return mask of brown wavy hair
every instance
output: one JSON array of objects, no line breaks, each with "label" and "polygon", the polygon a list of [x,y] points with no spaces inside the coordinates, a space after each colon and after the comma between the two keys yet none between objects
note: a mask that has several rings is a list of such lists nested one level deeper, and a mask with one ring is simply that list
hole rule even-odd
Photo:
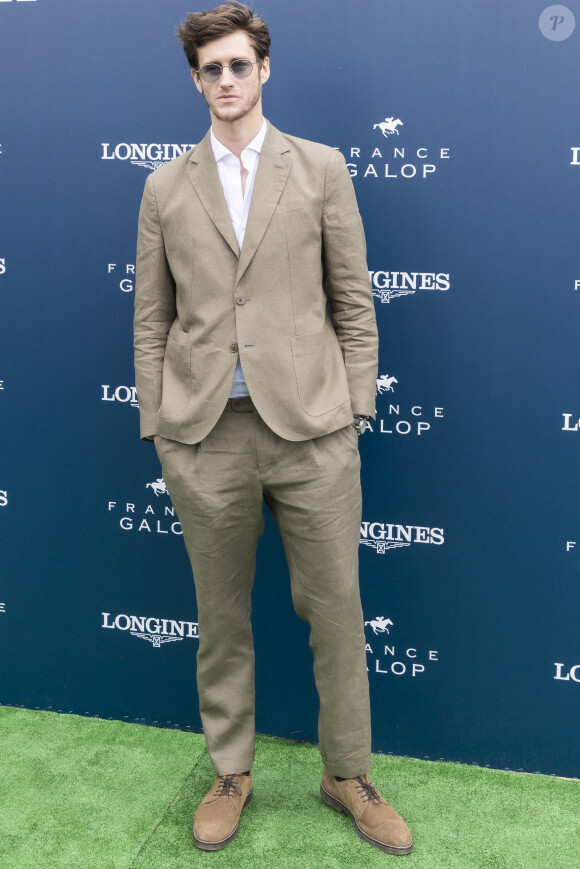
[{"label": "brown wavy hair", "polygon": [[198,49],[208,42],[215,40],[239,30],[246,32],[259,62],[269,56],[270,38],[268,28],[264,21],[252,12],[249,7],[237,0],[228,0],[228,2],[208,11],[189,13],[182,24],[177,29],[177,36],[182,44],[190,66],[197,71],[198,67]]}]

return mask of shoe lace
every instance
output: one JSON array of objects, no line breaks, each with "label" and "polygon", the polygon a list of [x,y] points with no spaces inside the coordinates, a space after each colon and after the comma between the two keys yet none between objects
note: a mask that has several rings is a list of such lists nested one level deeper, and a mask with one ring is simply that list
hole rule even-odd
[{"label": "shoe lace", "polygon": [[229,775],[220,776],[218,780],[219,782],[216,793],[216,797],[225,797],[229,800],[231,792],[240,796],[243,793],[234,780],[237,778],[236,774],[227,774]]},{"label": "shoe lace", "polygon": [[376,788],[372,785],[370,781],[366,780],[359,776],[354,779],[358,782],[357,789],[362,792],[360,795],[364,802],[371,801],[376,804],[380,804],[380,796]]}]

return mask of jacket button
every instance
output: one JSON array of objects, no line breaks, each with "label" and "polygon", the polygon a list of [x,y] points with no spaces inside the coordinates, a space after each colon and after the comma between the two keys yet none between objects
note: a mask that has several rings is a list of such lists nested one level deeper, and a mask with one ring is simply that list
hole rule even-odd
[{"label": "jacket button", "polygon": [[239,305],[243,305],[245,304],[247,300],[243,297],[240,296],[236,298],[236,303]]},{"label": "jacket button", "polygon": [[238,344],[234,342],[230,344],[230,348],[229,348],[232,353],[237,353],[239,349]]}]

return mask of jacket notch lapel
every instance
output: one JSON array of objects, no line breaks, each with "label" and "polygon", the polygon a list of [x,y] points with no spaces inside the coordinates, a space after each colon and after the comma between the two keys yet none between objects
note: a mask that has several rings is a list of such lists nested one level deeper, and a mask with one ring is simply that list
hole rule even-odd
[{"label": "jacket notch lapel", "polygon": [[[281,136],[275,128],[269,126],[270,136],[266,136],[258,165],[247,224],[236,276],[236,284],[240,281],[252,260],[271,220],[287,181],[291,167],[291,157]],[[272,139],[279,139],[283,142],[282,148],[272,148]]]},{"label": "jacket notch lapel", "polygon": [[235,255],[239,258],[240,252],[221,184],[213,151],[211,147],[209,131],[197,147],[193,150],[187,166],[187,175],[204,209]]}]

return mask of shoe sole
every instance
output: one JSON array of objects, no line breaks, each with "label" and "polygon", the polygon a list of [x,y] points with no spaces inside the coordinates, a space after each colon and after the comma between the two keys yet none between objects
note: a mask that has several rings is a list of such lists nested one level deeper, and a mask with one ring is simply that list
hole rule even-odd
[{"label": "shoe sole", "polygon": [[[198,849],[209,851],[215,851],[220,850],[226,847],[236,838],[239,832],[239,821],[233,832],[229,836],[222,840],[216,842],[200,840],[195,836],[195,832],[192,831],[194,843]],[[243,805],[242,810],[248,805],[252,798],[252,792],[250,792]]]},{"label": "shoe sole", "polygon": [[414,847],[413,841],[407,846],[398,847],[386,844],[375,839],[364,832],[358,825],[356,820],[350,811],[344,804],[324,790],[321,784],[320,791],[320,796],[324,802],[337,811],[344,813],[349,816],[353,823],[357,834],[362,840],[374,847],[384,852],[394,855],[405,855],[411,853]]}]

